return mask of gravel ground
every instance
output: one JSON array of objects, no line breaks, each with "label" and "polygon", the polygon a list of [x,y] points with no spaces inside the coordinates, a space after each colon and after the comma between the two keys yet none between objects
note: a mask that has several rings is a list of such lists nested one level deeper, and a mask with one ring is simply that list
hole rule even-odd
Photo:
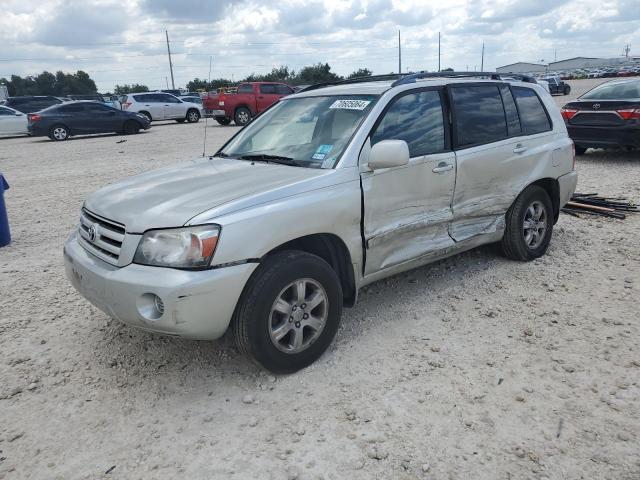
[{"label": "gravel ground", "polygon": [[[111,320],[78,295],[63,276],[62,244],[76,223],[83,197],[108,182],[201,154],[205,125],[165,123],[135,137],[108,135],[74,139],[58,144],[42,139],[17,138],[0,140],[0,168],[12,186],[6,195],[14,241],[0,256],[0,479],[164,479],[168,478],[281,479],[597,479],[628,480],[640,478],[640,328],[637,302],[640,285],[640,215],[623,220],[561,216],[546,257],[528,264],[506,261],[489,246],[373,284],[363,290],[356,308],[346,310],[335,344],[314,366],[291,376],[274,377],[244,360],[227,339],[216,342],[195,342],[146,334]],[[578,160],[579,190],[640,198],[640,153],[591,151]],[[237,129],[209,123],[206,136],[209,153]],[[571,82],[577,95],[593,81]]]}]

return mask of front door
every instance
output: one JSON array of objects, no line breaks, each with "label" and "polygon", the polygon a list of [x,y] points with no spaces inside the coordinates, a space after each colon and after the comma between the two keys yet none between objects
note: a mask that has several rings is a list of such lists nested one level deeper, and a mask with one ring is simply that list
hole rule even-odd
[{"label": "front door", "polygon": [[431,253],[436,253],[454,244],[448,233],[448,226],[452,216],[451,205],[456,173],[456,160],[449,144],[442,99],[443,92],[439,89],[425,88],[401,93],[392,100],[373,130],[363,151],[383,140],[393,139],[407,141],[411,160],[405,166],[369,171],[365,165],[361,165],[361,178],[364,197],[364,232],[366,253],[365,276]]},{"label": "front door", "polygon": [[164,119],[178,119],[186,117],[186,104],[184,103],[176,97],[172,95],[164,93],[166,94],[162,94],[163,99],[164,115]]},{"label": "front door", "polygon": [[257,113],[260,113],[269,107],[279,99],[283,95],[277,94],[276,84],[259,84],[259,92],[256,98]]}]

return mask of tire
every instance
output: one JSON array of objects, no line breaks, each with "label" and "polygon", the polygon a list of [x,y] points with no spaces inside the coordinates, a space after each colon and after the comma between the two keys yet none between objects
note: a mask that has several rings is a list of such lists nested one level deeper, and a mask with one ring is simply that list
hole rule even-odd
[{"label": "tire", "polygon": [[[506,224],[504,235],[501,244],[502,251],[507,258],[520,261],[529,261],[540,257],[546,253],[552,235],[554,218],[553,207],[548,194],[541,186],[531,185],[522,192],[508,210],[505,218]],[[527,229],[526,225],[531,225],[535,221],[535,227]]]},{"label": "tire", "polygon": [[[283,251],[267,257],[249,279],[236,308],[232,322],[232,330],[238,349],[253,361],[274,373],[292,373],[309,365],[321,356],[331,343],[337,331],[341,317],[343,300],[340,280],[329,264],[319,257],[301,251]],[[304,282],[304,298],[308,303],[315,297],[319,303],[312,307],[300,299],[297,284]],[[281,306],[276,309],[276,302]]]},{"label": "tire", "polygon": [[124,123],[123,129],[123,133],[126,135],[130,135],[139,133],[141,127],[139,123],[133,120],[129,120]]},{"label": "tire", "polygon": [[67,126],[61,125],[54,125],[49,132],[49,138],[54,141],[64,141],[68,139],[70,135],[70,132]]},{"label": "tire", "polygon": [[231,123],[231,119],[227,117],[215,117],[215,120],[221,125],[226,126],[230,124]]},{"label": "tire", "polygon": [[234,118],[234,122],[239,126],[244,126],[251,122],[251,113],[249,109],[245,107],[240,107],[235,111]]},{"label": "tire", "polygon": [[571,87],[568,85],[567,84],[564,88],[564,95],[568,95],[571,91]]},{"label": "tire", "polygon": [[153,120],[151,114],[149,112],[143,111],[141,111],[137,113],[139,113],[147,117],[150,123]]},{"label": "tire", "polygon": [[185,121],[185,119],[176,119],[176,122],[179,123],[184,123]]},{"label": "tire", "polygon": [[188,110],[185,118],[188,123],[195,123],[199,122],[200,118],[200,113],[195,109],[191,109],[189,110]]},{"label": "tire", "polygon": [[585,154],[587,149],[587,148],[580,146],[576,145],[574,146],[575,150],[575,154],[578,156],[581,156]]}]

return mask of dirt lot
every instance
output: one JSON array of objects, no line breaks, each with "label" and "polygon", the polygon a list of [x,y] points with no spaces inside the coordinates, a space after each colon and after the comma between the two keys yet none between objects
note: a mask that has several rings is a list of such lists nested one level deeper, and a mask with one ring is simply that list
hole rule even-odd
[{"label": "dirt lot", "polygon": [[[12,187],[6,194],[14,242],[0,253],[0,479],[179,479],[530,479],[587,479],[636,480],[640,478],[640,320],[637,308],[640,277],[640,215],[622,221],[561,216],[546,257],[529,264],[506,261],[492,248],[482,248],[366,287],[355,308],[346,310],[335,344],[315,365],[293,376],[273,377],[244,360],[229,341],[193,342],[141,333],[108,318],[78,295],[63,276],[62,244],[76,223],[83,197],[108,182],[202,154],[204,125],[165,123],[133,138],[110,135],[75,139],[58,144],[42,139],[17,138],[0,140],[0,168]],[[640,154],[592,151],[578,160],[579,190],[640,198]],[[210,153],[236,130],[209,123],[206,140]],[[571,82],[577,95],[593,81]]]}]

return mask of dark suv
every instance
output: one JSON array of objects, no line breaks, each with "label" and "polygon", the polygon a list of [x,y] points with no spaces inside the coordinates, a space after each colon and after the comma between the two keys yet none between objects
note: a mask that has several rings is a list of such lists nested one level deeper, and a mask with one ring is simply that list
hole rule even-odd
[{"label": "dark suv", "polygon": [[558,76],[547,76],[540,79],[547,82],[549,87],[549,91],[552,95],[555,94],[567,95],[571,92],[571,87],[566,83]]},{"label": "dark suv", "polygon": [[31,113],[39,111],[54,105],[63,103],[63,101],[56,97],[52,96],[16,96],[7,98],[5,105],[23,113]]}]

